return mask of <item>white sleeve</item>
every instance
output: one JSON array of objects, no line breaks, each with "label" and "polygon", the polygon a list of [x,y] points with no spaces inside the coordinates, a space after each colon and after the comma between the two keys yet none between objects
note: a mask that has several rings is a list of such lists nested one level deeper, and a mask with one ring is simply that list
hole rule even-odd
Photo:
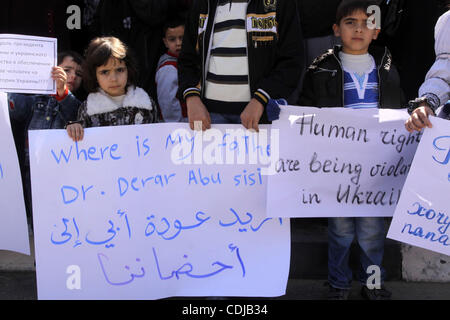
[{"label": "white sleeve", "polygon": [[419,97],[425,96],[428,94],[433,94],[439,98],[439,105],[445,104],[449,99],[450,87],[449,82],[450,84],[450,61],[447,57],[447,59],[440,59],[436,60],[432,67],[428,72],[426,76],[425,81],[421,86],[419,90]]},{"label": "white sleeve", "polygon": [[449,100],[450,88],[450,11],[448,11],[443,15],[441,16],[436,24],[435,31],[435,44],[436,60],[426,75],[425,81],[419,89],[419,97],[431,95],[439,99],[437,107],[444,104]]},{"label": "white sleeve", "polygon": [[157,96],[162,115],[165,122],[178,122],[182,121],[182,109],[179,101],[176,96],[178,88],[178,77],[177,70],[174,66],[168,65],[159,69],[156,74],[157,92]]}]

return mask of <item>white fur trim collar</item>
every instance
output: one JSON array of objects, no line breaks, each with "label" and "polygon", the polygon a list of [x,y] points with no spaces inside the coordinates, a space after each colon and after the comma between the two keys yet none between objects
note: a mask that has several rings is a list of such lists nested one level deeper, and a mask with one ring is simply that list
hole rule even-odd
[{"label": "white fur trim collar", "polygon": [[136,107],[150,110],[154,109],[150,98],[146,92],[142,88],[129,86],[127,92],[123,101],[123,105],[119,106],[112,100],[110,96],[100,89],[95,93],[90,93],[87,98],[87,102],[86,111],[88,115],[100,114],[114,111],[122,107]]}]

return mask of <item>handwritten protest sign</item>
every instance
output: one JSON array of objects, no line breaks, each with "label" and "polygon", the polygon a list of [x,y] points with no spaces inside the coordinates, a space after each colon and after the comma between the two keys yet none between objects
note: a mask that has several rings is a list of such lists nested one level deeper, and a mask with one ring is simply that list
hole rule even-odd
[{"label": "handwritten protest sign", "polygon": [[7,102],[7,97],[5,93],[0,92],[0,250],[7,250],[19,252],[29,255],[30,251],[27,222],[19,164],[16,151],[10,124]]},{"label": "handwritten protest sign", "polygon": [[7,92],[27,93],[50,94],[56,94],[56,88],[55,82],[51,78],[51,68],[57,64],[57,39],[53,38],[11,34],[0,34],[0,90]]},{"label": "handwritten protest sign", "polygon": [[444,254],[450,255],[450,203],[448,198],[450,193],[450,121],[431,117],[433,128],[425,130],[412,164],[410,172],[406,180],[399,203],[394,214],[388,234],[389,238]]},{"label": "handwritten protest sign", "polygon": [[276,296],[284,294],[288,277],[290,253],[290,231],[289,220],[265,217],[267,176],[261,173],[260,162],[239,161],[240,156],[268,149],[268,143],[243,130],[233,134],[229,129],[243,126],[218,125],[204,133],[191,131],[187,124],[164,124],[94,128],[85,130],[85,138],[79,143],[72,142],[64,130],[43,130],[30,132],[30,147],[38,298],[43,299],[154,299],[173,296]]},{"label": "handwritten protest sign", "polygon": [[277,173],[269,176],[268,187],[268,217],[321,217],[392,216],[399,199],[402,187],[409,170],[415,150],[420,140],[420,133],[409,134],[404,128],[404,122],[408,115],[405,110],[359,110],[340,108],[315,108],[286,106],[282,109],[279,120],[272,123],[272,130],[279,129],[279,158],[273,170]]}]

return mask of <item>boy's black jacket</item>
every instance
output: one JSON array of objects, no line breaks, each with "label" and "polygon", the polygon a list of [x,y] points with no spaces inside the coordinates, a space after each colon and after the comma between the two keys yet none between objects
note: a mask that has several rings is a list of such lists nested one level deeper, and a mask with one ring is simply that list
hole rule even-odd
[{"label": "boy's black jacket", "polygon": [[[334,107],[344,107],[343,90],[343,73],[339,53],[343,48],[340,46],[336,46],[322,55],[316,58],[306,72],[301,93],[299,98],[297,104],[301,106]],[[392,57],[388,49],[379,47],[371,46],[368,51],[374,58],[378,70],[379,90],[379,108],[389,108],[393,109],[406,108],[406,102],[400,84],[400,77],[395,67],[392,62]]]},{"label": "boy's black jacket", "polygon": [[[252,97],[257,89],[263,89],[272,99],[283,98],[288,98],[298,84],[303,66],[303,53],[301,29],[295,1],[289,0],[273,0],[269,1],[257,0],[249,0],[247,11],[247,20],[252,16],[263,16],[276,12],[277,34],[269,41],[259,41],[266,36],[271,36],[275,33],[261,32],[247,32],[247,43],[249,67],[249,82]],[[178,60],[179,89],[178,98],[187,98],[182,94],[189,88],[199,88],[202,98],[204,93],[204,78],[205,66],[209,51],[209,47],[218,0],[199,0],[194,2],[194,6],[189,13],[187,20],[181,53]],[[232,113],[239,114],[243,110],[210,110],[215,108],[210,105],[206,107],[211,112]],[[199,32],[199,19],[208,15],[205,32]],[[268,8],[268,4],[273,6]]]}]

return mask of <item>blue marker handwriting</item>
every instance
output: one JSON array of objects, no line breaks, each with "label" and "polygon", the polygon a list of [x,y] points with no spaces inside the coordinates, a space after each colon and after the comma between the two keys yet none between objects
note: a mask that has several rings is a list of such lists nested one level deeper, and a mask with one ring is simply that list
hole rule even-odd
[{"label": "blue marker handwriting", "polygon": [[[438,136],[440,137],[436,137],[433,141],[433,146],[436,150],[445,152],[444,153],[444,158],[443,156],[442,160],[437,158],[434,156],[432,156],[432,159],[436,162],[442,165],[446,165],[449,163],[450,159],[450,136]],[[440,144],[440,146],[437,145]]]},{"label": "blue marker handwriting", "polygon": [[222,143],[218,144],[218,146],[230,151],[235,151],[238,156],[242,151],[245,155],[254,154],[258,154],[261,156],[265,156],[270,157],[270,144],[266,143],[261,143],[264,129],[258,134],[247,135],[243,130],[241,134],[233,134],[227,133],[223,134],[222,139]]},{"label": "blue marker handwriting", "polygon": [[52,148],[51,151],[51,155],[58,165],[64,162],[68,164],[72,160],[97,161],[108,159],[115,160],[120,160],[122,157],[118,154],[118,150],[119,146],[117,144],[113,144],[109,146],[90,146],[85,149],[79,146],[78,142],[75,142],[75,150],[73,153],[73,145],[70,145],[70,149],[66,150],[62,148],[58,151],[57,149],[56,153]]},{"label": "blue marker handwriting", "polygon": [[133,191],[138,192],[144,190],[146,185],[152,185],[159,186],[163,188],[167,186],[172,178],[176,176],[176,173],[162,174],[157,174],[138,178],[138,177],[127,178],[123,177],[118,177],[117,182],[118,189],[120,197],[122,197],[129,192]]},{"label": "blue marker handwriting", "polygon": [[121,230],[120,229],[119,227],[115,227],[113,222],[110,220],[108,220],[110,227],[107,231],[109,237],[105,239],[104,240],[102,236],[101,239],[103,240],[93,240],[89,239],[89,236],[90,232],[87,233],[85,237],[86,242],[93,245],[101,245],[105,244],[105,248],[114,247],[114,244],[108,244],[117,234],[117,232]]},{"label": "blue marker handwriting", "polygon": [[[54,239],[53,232],[52,233],[50,239],[53,244],[57,245],[61,245],[66,243],[70,240],[72,239],[72,233],[68,233],[68,224],[70,220],[66,218],[62,218],[62,220],[64,227],[64,231],[60,233],[59,237],[61,238],[57,240]],[[74,243],[73,247],[78,247],[76,246],[81,245],[81,241],[79,239],[80,234],[78,226],[74,217],[72,220],[74,228],[75,228],[76,236],[75,245]]]},{"label": "blue marker handwriting", "polygon": [[[450,136],[438,136],[440,137],[436,137],[433,141],[433,146],[436,150],[441,151],[443,151],[445,157],[440,157],[443,159],[439,159],[433,155],[432,158],[433,160],[441,165],[448,165],[448,164],[450,160]],[[447,173],[447,178],[450,183],[450,172]],[[440,146],[437,145],[440,144]]]},{"label": "blue marker handwriting", "polygon": [[0,179],[3,179],[3,168],[0,162]]},{"label": "blue marker handwriting", "polygon": [[[230,222],[226,222],[226,223],[219,220],[219,225],[223,227],[229,227],[234,225],[238,222],[238,227],[239,232],[247,232],[249,226],[251,231],[256,232],[261,229],[262,226],[267,222],[273,219],[271,218],[266,218],[262,220],[259,224],[250,225],[253,219],[253,215],[250,213],[248,211],[242,219],[235,209],[231,208],[230,207],[230,211],[234,217],[234,220]],[[280,217],[279,220],[280,225],[282,224],[282,220]],[[242,226],[247,226],[245,228]]]},{"label": "blue marker handwriting", "polygon": [[195,170],[189,170],[188,185],[200,185],[205,186],[211,183],[214,184],[221,184],[222,182],[220,176],[220,172],[215,173],[210,175],[202,173],[200,168],[197,170],[198,174],[197,176]]},{"label": "blue marker handwriting", "polygon": [[[229,269],[234,269],[233,265],[226,264],[222,262],[218,261],[212,262],[211,265],[214,269],[210,272],[201,274],[197,273],[194,273],[194,267],[192,263],[188,262],[183,264],[175,270],[171,271],[169,275],[163,275],[161,270],[161,266],[157,254],[156,250],[153,246],[153,254],[159,277],[162,280],[168,280],[175,277],[178,281],[180,278],[180,276],[185,275],[188,277],[198,279],[211,277]],[[242,271],[242,276],[245,277],[245,267],[242,259],[240,255],[238,247],[230,243],[229,248],[231,252],[236,252],[236,256]],[[183,258],[187,259],[188,255],[184,253]]]},{"label": "blue marker handwriting", "polygon": [[242,174],[238,174],[234,176],[234,185],[235,187],[240,186],[245,186],[262,185],[263,181],[261,172],[261,168],[257,168],[257,172],[253,172],[248,173],[247,170],[243,170]]},{"label": "blue marker handwriting", "polygon": [[[130,272],[131,268],[127,265],[124,266],[124,270],[125,268],[129,274],[129,279],[127,275],[127,279],[123,281],[111,281],[108,276],[106,270],[105,265],[105,261],[109,261],[109,257],[102,253],[98,253],[97,256],[101,269],[107,283],[111,284],[109,285],[120,286],[129,284],[134,281],[135,278],[142,278],[146,275],[144,267],[140,267],[139,273],[134,273]],[[136,258],[136,262],[140,263],[141,262],[141,258]]]},{"label": "blue marker handwriting", "polygon": [[[163,275],[161,268],[161,264],[157,254],[156,248],[152,246],[152,250],[154,261],[158,274],[160,280],[169,280],[174,278],[178,280],[182,279],[183,276],[195,279],[200,279],[212,277],[219,274],[224,271],[239,267],[240,267],[242,277],[245,277],[246,271],[244,263],[237,246],[231,243],[227,246],[231,253],[235,253],[237,263],[231,264],[227,264],[218,260],[211,263],[212,270],[208,272],[204,273],[195,272],[193,263],[189,262],[185,262],[167,275]],[[135,260],[133,269],[138,270],[138,272],[131,271],[132,268],[127,264],[123,267],[126,271],[126,275],[121,279],[110,280],[112,279],[110,267],[105,266],[111,260],[105,253],[97,253],[97,257],[100,267],[100,268],[107,283],[114,286],[121,286],[130,284],[137,278],[145,278],[146,272],[141,258],[136,258]],[[187,259],[188,255],[184,253],[183,258]],[[112,263],[110,264],[114,266],[116,264]],[[116,271],[116,279],[118,277]]]},{"label": "blue marker handwriting", "polygon": [[165,149],[167,150],[170,142],[171,146],[177,145],[180,145],[184,147],[180,150],[182,154],[177,160],[182,160],[186,159],[192,155],[193,154],[194,146],[194,142],[197,135],[197,131],[194,131],[194,135],[192,137],[189,132],[185,131],[184,134],[177,133],[175,134],[174,132],[174,138],[172,138],[172,134],[169,134],[166,139]]},{"label": "blue marker handwriting", "polygon": [[82,200],[85,201],[87,192],[93,189],[94,186],[92,185],[86,187],[83,185],[79,188],[73,186],[63,185],[60,190],[61,192],[61,198],[64,204],[69,204],[74,202],[78,199],[80,194],[80,190],[81,190]]},{"label": "blue marker handwriting", "polygon": [[412,216],[416,216],[424,218],[427,221],[432,221],[438,225],[437,232],[433,231],[425,231],[422,224],[418,222],[419,226],[414,226],[410,223],[405,223],[401,232],[417,237],[422,238],[431,242],[437,242],[445,246],[450,246],[449,237],[447,233],[449,229],[450,223],[450,217],[444,213],[440,212],[438,213],[432,208],[429,209],[423,205],[419,202],[415,202],[412,206],[417,206],[417,210],[411,211],[407,210],[407,213]]},{"label": "blue marker handwriting", "polygon": [[[51,243],[55,245],[62,245],[67,243],[73,238],[74,242],[73,247],[78,247],[83,243],[80,236],[80,228],[75,218],[70,219],[66,218],[62,218],[63,230],[62,232],[52,232],[50,238]],[[84,239],[85,242],[91,245],[105,245],[106,248],[111,248],[115,246],[113,243],[109,243],[117,236],[117,234],[121,229],[115,226],[113,221],[110,219],[108,222],[108,227],[106,231],[106,236],[99,237],[94,239],[94,237],[90,236],[91,231],[89,231],[85,234]],[[124,223],[126,228],[128,239],[132,239],[132,234],[130,224],[128,219],[128,215],[122,210],[118,210],[117,214]],[[59,228],[55,223],[54,228]],[[69,224],[70,226],[70,233],[69,230]]]},{"label": "blue marker handwriting", "polygon": [[194,152],[196,143],[203,145],[204,142],[210,142],[205,150],[215,150],[220,153],[228,152],[232,152],[237,155],[243,154],[248,155],[258,155],[262,157],[270,157],[270,145],[267,141],[267,133],[264,129],[258,134],[253,134],[249,135],[243,130],[233,130],[229,132],[229,130],[225,133],[213,128],[206,133],[195,131],[193,135],[188,131],[184,130],[180,130],[170,134],[166,138],[165,148],[166,150],[170,147],[178,147],[178,156],[177,161],[181,161],[190,158]]},{"label": "blue marker handwriting", "polygon": [[[239,214],[235,209],[229,208],[231,220],[219,219],[214,221],[212,216],[202,211],[197,211],[194,216],[192,222],[181,221],[180,219],[151,214],[146,217],[145,227],[133,226],[130,222],[128,215],[123,209],[116,212],[115,219],[111,218],[106,220],[103,224],[97,222],[95,229],[91,230],[80,225],[75,217],[71,218],[64,217],[60,219],[60,223],[53,226],[56,230],[52,231],[50,235],[50,240],[53,245],[61,245],[66,244],[71,241],[74,248],[79,246],[84,243],[94,246],[105,246],[105,248],[112,248],[116,246],[117,235],[121,234],[120,243],[125,239],[131,240],[133,235],[133,228],[137,228],[144,231],[143,233],[138,233],[148,238],[158,237],[164,240],[173,240],[179,237],[180,235],[189,230],[193,231],[198,230],[206,223],[212,223],[220,227],[227,228],[234,227],[240,232],[257,232],[270,222],[273,218],[268,217],[257,221],[252,213]],[[283,223],[283,218],[277,218],[281,227]]]},{"label": "blue marker handwriting", "polygon": [[440,212],[437,213],[433,208],[428,209],[428,208],[423,205],[419,202],[415,202],[414,201],[413,206],[417,206],[417,210],[413,211],[406,210],[409,215],[416,215],[420,217],[424,217],[426,220],[435,222],[438,226],[441,226],[437,229],[441,234],[445,234],[448,230],[450,225],[450,218],[447,214]]},{"label": "blue marker handwriting", "polygon": [[240,255],[239,248],[231,243],[228,247],[231,251],[231,252],[235,251],[242,270],[242,277],[246,277],[245,276],[246,273],[244,264]]},{"label": "blue marker handwriting", "polygon": [[145,236],[148,237],[152,235],[156,232],[156,234],[165,240],[172,240],[176,238],[180,234],[182,230],[186,230],[193,229],[200,227],[200,226],[211,218],[210,215],[206,217],[204,212],[198,211],[195,216],[197,223],[190,225],[183,225],[179,219],[176,219],[173,223],[173,228],[177,231],[173,232],[171,230],[171,236],[165,234],[171,229],[171,225],[167,218],[164,217],[160,219],[161,223],[164,225],[162,229],[157,230],[154,222],[153,221],[155,217],[154,215],[150,215],[147,219],[149,221],[145,229]]},{"label": "blue marker handwriting", "polygon": [[405,223],[401,232],[402,233],[407,233],[410,235],[417,237],[422,238],[431,242],[437,242],[441,244],[446,247],[450,246],[449,237],[447,234],[436,234],[436,232],[426,232],[422,226],[418,226],[414,227],[411,223]]},{"label": "blue marker handwriting", "polygon": [[146,138],[142,141],[142,144],[140,141],[140,137],[138,136],[136,136],[136,141],[137,155],[138,157],[145,156],[143,157],[147,156],[150,151],[150,147],[148,144],[148,140],[150,139]]}]

